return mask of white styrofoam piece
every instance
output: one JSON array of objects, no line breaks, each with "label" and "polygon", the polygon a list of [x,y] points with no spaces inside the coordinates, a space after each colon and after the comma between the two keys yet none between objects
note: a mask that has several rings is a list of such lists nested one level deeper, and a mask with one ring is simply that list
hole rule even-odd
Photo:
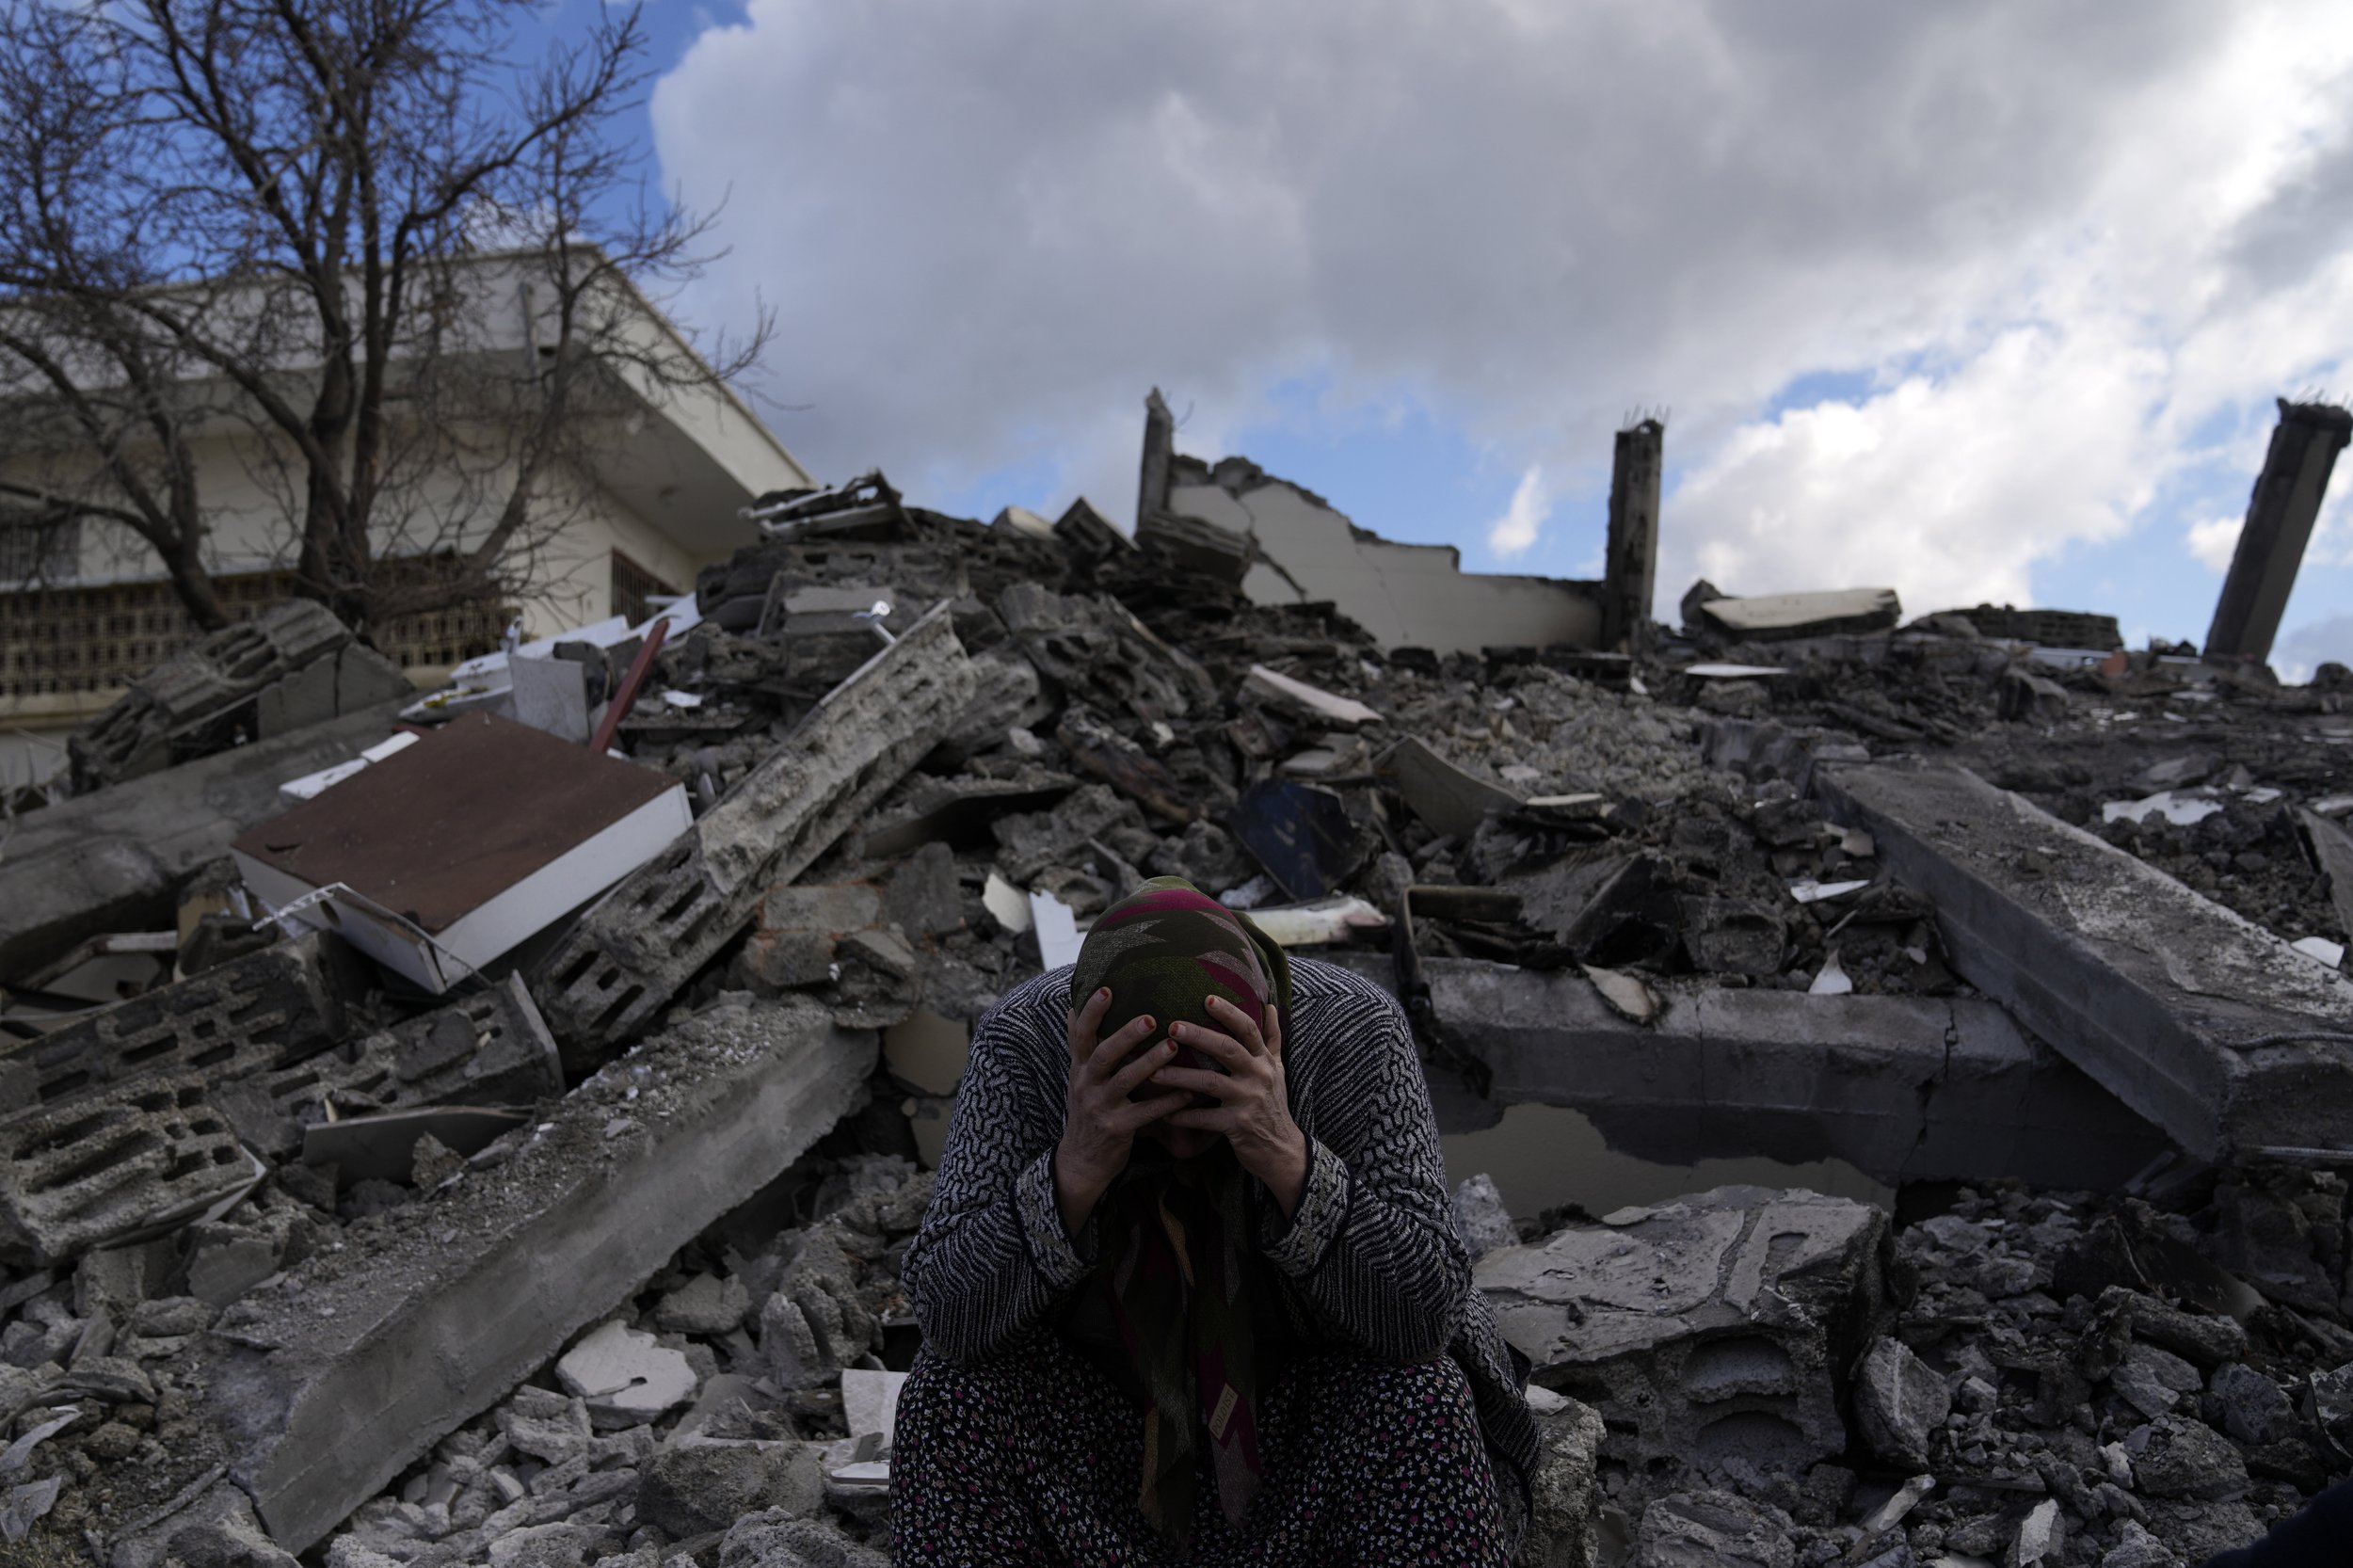
[{"label": "white styrofoam piece", "polygon": [[1050,970],[1076,963],[1080,947],[1080,938],[1077,930],[1074,911],[1052,894],[1032,889],[1028,896],[1032,919],[1037,933],[1044,968]]},{"label": "white styrofoam piece", "polygon": [[2223,804],[2205,790],[2163,791],[2137,800],[2106,802],[2102,807],[2103,822],[2128,820],[2137,823],[2145,821],[2152,813],[2161,814],[2173,825],[2191,825],[2223,809]]},{"label": "white styrofoam piece", "polygon": [[1808,877],[1791,883],[1788,889],[1796,902],[1806,904],[1840,897],[1869,886],[1868,880],[1851,880],[1823,883]]},{"label": "white styrofoam piece", "polygon": [[2292,948],[2298,952],[2332,969],[2341,968],[2346,952],[2343,945],[2323,937],[2308,936],[2291,943]]},{"label": "white styrofoam piece", "polygon": [[1004,930],[1013,935],[1018,935],[1031,929],[1033,923],[1029,903],[1022,891],[992,870],[987,876],[983,896],[984,905]]},{"label": "white styrofoam piece", "polygon": [[1838,951],[1833,949],[1825,957],[1823,964],[1809,987],[1809,994],[1819,996],[1847,995],[1854,990],[1853,983],[1840,966]]},{"label": "white styrofoam piece", "polygon": [[879,1433],[884,1450],[892,1448],[896,1408],[907,1373],[862,1368],[845,1368],[841,1375],[841,1396],[845,1424],[850,1435],[855,1438],[871,1432]]}]

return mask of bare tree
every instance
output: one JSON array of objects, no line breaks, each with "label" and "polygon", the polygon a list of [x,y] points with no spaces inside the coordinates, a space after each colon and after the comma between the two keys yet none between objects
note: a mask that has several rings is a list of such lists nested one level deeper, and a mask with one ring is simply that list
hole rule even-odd
[{"label": "bare tree", "polygon": [[603,15],[579,39],[528,63],[516,43],[530,0],[0,0],[0,511],[39,529],[83,521],[158,562],[199,626],[225,625],[197,449],[230,433],[276,525],[270,559],[348,622],[363,629],[405,614],[514,593],[580,499],[590,449],[653,401],[709,393],[755,360],[771,329],[764,314],[744,339],[696,346],[664,329],[640,290],[665,291],[697,275],[710,220],[648,198],[614,130],[645,84],[645,41],[637,10]]}]

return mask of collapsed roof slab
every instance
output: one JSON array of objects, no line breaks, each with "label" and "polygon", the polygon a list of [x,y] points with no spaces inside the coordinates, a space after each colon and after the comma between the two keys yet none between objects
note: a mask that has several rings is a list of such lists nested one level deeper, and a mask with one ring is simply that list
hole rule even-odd
[{"label": "collapsed roof slab", "polygon": [[2265,931],[2131,856],[1957,767],[1874,764],[1818,767],[1815,784],[1834,822],[1868,830],[1895,877],[1931,900],[1953,968],[2123,1101],[2202,1160],[2274,1148],[2345,1148],[2353,1144],[2353,986]]},{"label": "collapsed roof slab", "polygon": [[362,750],[384,740],[398,721],[398,699],[269,740],[260,741],[39,810],[17,819],[0,861],[0,976],[22,976],[58,957],[88,936],[118,931],[165,929],[174,924],[176,889],[205,862],[224,856],[235,836],[283,810],[280,783],[357,758]]},{"label": "collapsed roof slab", "polygon": [[[216,1464],[252,1499],[272,1537],[288,1551],[304,1552],[445,1435],[498,1400],[583,1329],[612,1314],[685,1242],[760,1190],[862,1100],[879,1050],[872,1032],[841,1030],[813,1002],[728,1002],[650,1040],[571,1093],[538,1128],[519,1130],[427,1199],[376,1215],[240,1302],[166,1368],[176,1385],[204,1388],[205,1437],[184,1443],[116,1501],[121,1522],[188,1488]],[[164,1518],[141,1531],[168,1540],[174,1522]],[[135,1543],[119,1543],[115,1560],[137,1560]]]},{"label": "collapsed roof slab", "polygon": [[1673,992],[1660,1017],[1648,1028],[1626,1021],[1575,970],[1541,972],[1464,959],[1430,959],[1424,964],[1440,1028],[1487,1064],[1495,1076],[1485,1103],[1456,1096],[1433,1083],[1442,1123],[1458,1131],[1514,1102],[1571,1106],[1592,1120],[1614,1150],[1672,1164],[1721,1156],[1762,1156],[1795,1163],[1834,1157],[1882,1181],[2011,1177],[2048,1187],[2114,1191],[2169,1146],[2163,1135],[2052,1050],[2023,1033],[1998,1005],[1977,1000],[1724,989]]}]

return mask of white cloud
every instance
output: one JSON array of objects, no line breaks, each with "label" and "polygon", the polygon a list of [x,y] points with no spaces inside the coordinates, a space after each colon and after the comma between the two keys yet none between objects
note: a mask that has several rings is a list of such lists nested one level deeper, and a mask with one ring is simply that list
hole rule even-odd
[{"label": "white cloud", "polygon": [[1534,544],[1552,506],[1545,486],[1541,466],[1530,466],[1523,474],[1504,513],[1490,523],[1485,536],[1491,552],[1506,559],[1521,555]]},{"label": "white cloud", "polygon": [[2228,572],[2244,522],[2243,517],[2222,516],[2193,523],[2186,534],[2186,543],[2191,554],[2209,569],[2218,573]]},{"label": "white cloud", "polygon": [[[2184,464],[2260,458],[2260,419],[2212,451],[2189,445],[2208,419],[2281,390],[2353,382],[2353,260],[2339,192],[2353,185],[2353,39],[2328,0],[2161,1],[2093,11],[2043,6],[1756,8],[1733,0],[1553,8],[1527,1],[1133,0],[904,1],[890,7],[749,0],[742,24],[708,31],[658,87],[652,109],[664,170],[694,205],[728,199],[720,233],[734,251],[682,307],[703,323],[742,322],[758,296],[778,310],[781,333],[767,382],[780,435],[824,475],[880,462],[918,493],[1020,463],[1057,474],[1055,504],[1080,489],[1125,518],[1146,388],[1195,410],[1180,444],[1214,456],[1285,378],[1318,376],[1343,405],[1403,394],[1461,421],[1502,472],[1542,472],[1555,495],[1593,484],[1626,407],[1672,404],[1662,602],[1703,568],[1730,591],[1890,581],[1921,604],[2031,598],[2037,569],[2121,534]],[[1866,373],[1863,397],[1766,417],[1766,401],[1795,376],[1825,368]],[[1456,519],[1462,539],[1513,552],[1507,516]]]}]

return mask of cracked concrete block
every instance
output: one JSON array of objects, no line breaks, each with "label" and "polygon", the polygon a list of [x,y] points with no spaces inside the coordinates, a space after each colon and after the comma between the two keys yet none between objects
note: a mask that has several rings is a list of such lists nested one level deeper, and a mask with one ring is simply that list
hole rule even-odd
[{"label": "cracked concrete block", "polygon": [[765,890],[794,878],[859,819],[931,749],[970,696],[975,680],[945,604],[936,607],[825,697],[783,744],[664,853],[632,873],[586,914],[533,972],[533,988],[575,1073],[592,1067],[664,1008],[680,986],[749,923]]},{"label": "cracked concrete block", "polygon": [[1514,1560],[1514,1568],[1594,1568],[1600,1545],[1597,1528],[1597,1470],[1605,1423],[1597,1412],[1575,1400],[1561,1400],[1560,1409],[1538,1414],[1544,1449],[1531,1482],[1533,1510]]},{"label": "cracked concrete block", "polygon": [[1489,1253],[1473,1271],[1506,1337],[1535,1363],[1531,1381],[1595,1406],[1609,1426],[1603,1451],[1636,1465],[1662,1457],[1700,1465],[1733,1459],[1796,1470],[1846,1450],[1849,1439],[1839,1406],[1847,1369],[1870,1336],[1881,1307],[1886,1216],[1872,1207],[1805,1192],[1735,1186],[1657,1206],[1617,1211],[1598,1224],[1568,1226],[1542,1243]]},{"label": "cracked concrete block", "polygon": [[1836,822],[1871,831],[1884,865],[1936,905],[1939,929],[1954,968],[2062,1054],[2202,1160],[2218,1161],[2234,1149],[2345,1147],[2353,1107],[2353,986],[2275,936],[2134,856],[1958,768],[1877,765],[1825,768],[1817,785]]},{"label": "cracked concrete block", "polygon": [[[1833,1156],[1884,1180],[2016,1178],[2060,1188],[2115,1189],[2169,1146],[2162,1134],[2045,1047],[2022,1033],[1996,1004],[1970,999],[1851,996],[1831,999],[1780,991],[1668,987],[1665,1012],[1647,1027],[1620,1018],[1574,970],[1540,972],[1468,959],[1429,959],[1423,964],[1441,1033],[1493,1072],[1489,1097],[1457,1103],[1433,1083],[1442,1131],[1472,1130],[1521,1101],[1571,1106],[1592,1119],[1613,1149],[1671,1164],[1738,1152],[1799,1162]],[[1360,972],[1394,984],[1385,958]]]},{"label": "cracked concrete block", "polygon": [[537,1128],[516,1133],[504,1159],[474,1167],[431,1198],[376,1213],[232,1306],[207,1334],[161,1366],[181,1386],[205,1390],[196,1432],[163,1463],[125,1484],[108,1505],[117,1520],[134,1517],[176,1494],[218,1456],[280,1544],[301,1553],[448,1433],[498,1401],[584,1328],[611,1316],[690,1239],[773,1179],[862,1098],[878,1053],[872,1035],[839,1030],[822,1009],[805,1002],[750,1003],[733,1000],[658,1035],[573,1090]]},{"label": "cracked concrete block", "polygon": [[640,1516],[680,1541],[727,1528],[746,1515],[774,1508],[797,1518],[815,1514],[824,1507],[824,1484],[822,1445],[792,1440],[728,1442],[708,1440],[663,1447],[645,1466],[637,1504]]},{"label": "cracked concrete block", "polygon": [[664,1331],[718,1337],[741,1327],[749,1310],[748,1293],[741,1279],[701,1272],[668,1293],[653,1310],[654,1325]]},{"label": "cracked concrete block", "polygon": [[187,1219],[251,1184],[263,1173],[260,1164],[243,1149],[224,1116],[208,1101],[200,1077],[184,1073],[124,1084],[102,1096],[52,1110],[37,1110],[0,1121],[0,1251],[46,1263],[154,1227]]},{"label": "cracked concrete block", "polygon": [[332,1046],[345,1027],[341,991],[327,971],[319,937],[287,941],[120,1002],[31,1041],[13,1042],[0,1053],[0,1115],[69,1106],[126,1083],[175,1073],[195,1074],[216,1082],[300,1062]]}]

